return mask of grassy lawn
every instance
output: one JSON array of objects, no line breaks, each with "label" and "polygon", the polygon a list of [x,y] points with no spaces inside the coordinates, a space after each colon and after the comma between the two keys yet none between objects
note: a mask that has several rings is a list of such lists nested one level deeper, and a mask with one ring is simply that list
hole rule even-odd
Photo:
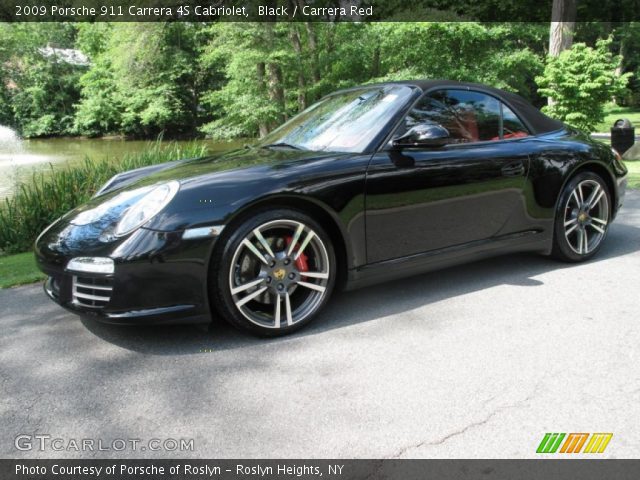
[{"label": "grassy lawn", "polygon": [[32,252],[18,254],[5,256],[0,256],[0,288],[5,288],[17,285],[31,283],[43,279],[44,275],[36,267],[34,256]]},{"label": "grassy lawn", "polygon": [[636,128],[636,134],[640,133],[640,108],[621,107],[613,105],[607,105],[605,108],[605,113],[606,115],[604,121],[596,127],[596,132],[609,133],[612,126],[615,121],[622,118],[628,118]]},{"label": "grassy lawn", "polygon": [[628,183],[628,188],[640,189],[640,161],[626,161],[625,164],[629,170]]}]

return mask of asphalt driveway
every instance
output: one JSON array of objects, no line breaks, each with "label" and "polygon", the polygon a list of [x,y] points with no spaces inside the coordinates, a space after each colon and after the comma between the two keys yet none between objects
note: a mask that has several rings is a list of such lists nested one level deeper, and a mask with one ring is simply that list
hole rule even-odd
[{"label": "asphalt driveway", "polygon": [[[603,457],[613,458],[640,456],[640,192],[631,191],[598,259],[574,267],[532,255],[512,255],[337,296],[322,317],[304,331],[284,339],[258,340],[222,326],[145,328],[108,326],[77,318],[46,299],[39,285],[0,290],[0,457],[231,457],[361,457],[532,457],[545,432],[613,432],[613,437]],[[193,439],[193,451],[89,451],[79,455],[68,442],[88,438],[113,446],[113,439]],[[62,451],[16,450],[13,440],[20,435],[44,434],[63,439]]]}]

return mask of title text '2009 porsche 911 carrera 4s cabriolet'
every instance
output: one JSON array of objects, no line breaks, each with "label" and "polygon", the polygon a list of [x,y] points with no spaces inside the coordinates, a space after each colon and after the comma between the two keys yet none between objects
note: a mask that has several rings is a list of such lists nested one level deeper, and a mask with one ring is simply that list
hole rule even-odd
[{"label": "title text '2009 porsche 911 carrera 4s cabriolet'", "polygon": [[113,177],[89,202],[74,209],[48,227],[36,241],[35,252],[39,266],[48,276],[44,289],[53,300],[75,312],[120,324],[210,321],[210,314],[220,316],[235,326],[264,336],[293,332],[311,321],[327,302],[334,288],[353,288],[507,252],[532,251],[576,263],[597,254],[623,200],[627,171],[616,152],[574,129],[548,117],[516,95],[481,85],[446,81],[388,82],[353,88],[328,95],[250,147],[205,158],[182,160],[126,172]]}]

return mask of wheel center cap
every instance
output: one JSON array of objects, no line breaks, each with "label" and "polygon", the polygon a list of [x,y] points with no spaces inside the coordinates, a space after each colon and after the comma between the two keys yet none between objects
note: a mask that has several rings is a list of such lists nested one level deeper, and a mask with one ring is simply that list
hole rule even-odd
[{"label": "wheel center cap", "polygon": [[272,271],[273,275],[273,276],[276,280],[280,281],[284,279],[286,275],[286,270],[283,268],[278,268]]},{"label": "wheel center cap", "polygon": [[586,213],[583,212],[579,214],[578,219],[582,223],[586,221],[588,217]]}]

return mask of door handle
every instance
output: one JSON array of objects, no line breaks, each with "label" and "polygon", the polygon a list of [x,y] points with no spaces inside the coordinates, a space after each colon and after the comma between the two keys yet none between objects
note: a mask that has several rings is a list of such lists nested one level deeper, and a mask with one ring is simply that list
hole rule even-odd
[{"label": "door handle", "polygon": [[512,177],[520,176],[524,175],[525,171],[524,164],[520,161],[515,161],[517,162],[512,162],[504,166],[501,170],[503,176]]}]

